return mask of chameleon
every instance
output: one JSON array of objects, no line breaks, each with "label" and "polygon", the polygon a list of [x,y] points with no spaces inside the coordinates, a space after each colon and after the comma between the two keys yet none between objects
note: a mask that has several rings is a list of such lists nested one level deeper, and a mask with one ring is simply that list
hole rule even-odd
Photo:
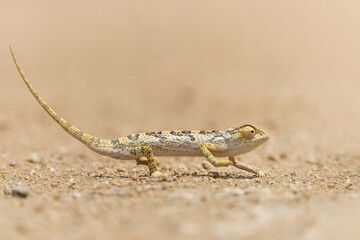
[{"label": "chameleon", "polygon": [[[211,130],[203,131],[166,131],[148,132],[133,134],[115,139],[107,140],[92,136],[74,126],[56,113],[39,95],[31,84],[21,68],[19,63],[11,46],[9,46],[11,54],[18,71],[29,90],[42,107],[66,132],[95,152],[102,155],[121,160],[136,160],[137,165],[144,165],[148,166],[150,177],[161,177],[162,173],[158,171],[155,156],[203,156],[215,167],[222,167],[233,166],[239,169],[253,173],[262,178],[266,173],[254,167],[235,160],[235,156],[249,152],[265,142],[270,138],[264,130],[249,124],[242,125],[238,127],[227,128],[222,131]],[[214,157],[226,157],[228,158],[219,160]]]}]

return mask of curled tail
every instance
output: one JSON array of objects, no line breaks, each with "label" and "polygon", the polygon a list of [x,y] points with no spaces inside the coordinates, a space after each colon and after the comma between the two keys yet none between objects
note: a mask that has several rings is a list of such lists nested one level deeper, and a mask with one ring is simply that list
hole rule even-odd
[{"label": "curled tail", "polygon": [[33,87],[25,75],[20,66],[17,60],[13,49],[9,45],[13,59],[18,70],[22,78],[29,89],[33,95],[40,104],[49,115],[67,132],[72,136],[89,147],[91,149],[101,154],[106,155],[111,145],[111,140],[103,140],[90,135],[80,130],[68,122],[60,116],[52,109],[48,105],[38,94]]}]

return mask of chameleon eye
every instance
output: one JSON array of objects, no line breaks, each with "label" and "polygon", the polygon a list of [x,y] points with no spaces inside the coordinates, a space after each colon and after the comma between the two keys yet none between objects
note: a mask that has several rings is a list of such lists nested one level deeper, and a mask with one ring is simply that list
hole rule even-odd
[{"label": "chameleon eye", "polygon": [[256,133],[255,132],[254,128],[250,126],[244,126],[244,127],[240,129],[241,135],[245,138],[250,139],[254,137]]}]

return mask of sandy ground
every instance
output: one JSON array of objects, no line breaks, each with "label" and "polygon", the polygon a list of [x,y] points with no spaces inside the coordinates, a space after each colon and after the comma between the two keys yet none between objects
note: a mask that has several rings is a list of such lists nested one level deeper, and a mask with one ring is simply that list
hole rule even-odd
[{"label": "sandy ground", "polygon": [[[360,211],[360,129],[359,125],[360,115],[360,4],[356,1],[177,1],[108,1],[101,4],[89,1],[51,1],[1,1],[0,12],[0,180],[0,239],[258,239],[358,239]],[[99,137],[109,139],[136,132],[161,130],[220,129],[251,123],[269,132],[270,140],[255,151],[241,157],[242,161],[260,168],[272,174],[264,178],[254,178],[249,174],[233,168],[204,169],[204,158],[167,157],[159,159],[160,169],[169,176],[162,180],[149,179],[146,168],[131,161],[119,161],[97,155],[69,136],[46,115],[27,90],[16,70],[9,53],[8,44],[12,44],[25,71],[39,93],[59,114],[84,131]],[[11,196],[11,191],[27,192],[27,197]],[[221,175],[215,179],[208,171],[218,171]]]}]

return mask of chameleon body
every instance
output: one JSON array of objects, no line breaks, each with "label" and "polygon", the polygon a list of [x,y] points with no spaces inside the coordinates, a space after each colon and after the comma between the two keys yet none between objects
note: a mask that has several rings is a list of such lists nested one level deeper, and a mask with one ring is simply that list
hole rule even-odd
[{"label": "chameleon body", "polygon": [[[161,176],[161,174],[157,169],[156,162],[154,156],[204,156],[213,166],[217,167],[234,166],[240,169],[254,173],[260,176],[265,176],[264,172],[246,164],[236,161],[234,157],[252,150],[266,141],[269,137],[264,131],[252,125],[243,125],[239,127],[232,128],[228,128],[222,131],[166,131],[148,132],[130,135],[111,140],[105,140],[90,135],[80,130],[58,115],[37,93],[25,75],[21,68],[10,45],[11,53],[16,66],[23,80],[35,98],[49,115],[68,133],[94,151],[100,154],[123,160],[136,160],[137,164],[146,165],[149,167],[150,176],[155,177]],[[218,160],[214,157],[228,157],[228,159]]]}]

